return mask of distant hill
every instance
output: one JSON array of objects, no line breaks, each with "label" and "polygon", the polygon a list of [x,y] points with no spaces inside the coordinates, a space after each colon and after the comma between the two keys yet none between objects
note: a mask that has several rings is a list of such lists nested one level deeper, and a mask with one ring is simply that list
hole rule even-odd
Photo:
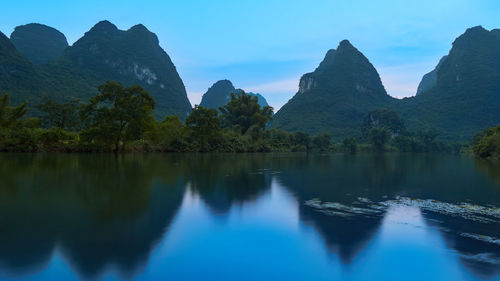
[{"label": "distant hill", "polygon": [[13,33],[11,34],[10,39],[12,43],[16,48],[19,51],[34,64],[39,64],[54,60],[60,57],[65,49],[68,47],[68,42],[64,34],[53,28],[45,25],[34,23],[29,24],[16,27]]},{"label": "distant hill", "polygon": [[[231,81],[227,80],[220,80],[213,84],[203,96],[200,105],[207,108],[211,108],[218,109],[226,104],[230,101],[231,97],[231,93],[239,94],[244,90],[235,88]],[[262,95],[248,92],[246,94],[254,96],[258,98],[258,102],[261,107],[268,106],[266,99]]]},{"label": "distant hill", "polygon": [[410,131],[429,129],[435,129],[442,139],[464,141],[469,141],[473,135],[486,127],[498,125],[500,121],[500,29],[489,31],[479,26],[469,29],[455,40],[449,54],[441,59],[435,69],[423,77],[416,96],[400,100],[388,96],[380,80],[378,73],[367,59],[347,41],[342,41],[336,50],[330,50],[316,70],[303,76],[300,81],[298,93],[276,113],[273,126],[292,131],[301,131],[311,133],[330,132],[335,139],[360,135],[360,121],[367,113],[376,108],[387,108],[396,111],[405,120]]},{"label": "distant hill", "polygon": [[[125,86],[139,84],[151,93],[156,102],[155,115],[160,119],[168,115],[178,115],[184,119],[191,110],[191,106],[183,83],[167,53],[161,48],[157,36],[142,25],[137,25],[126,31],[117,29],[113,24],[107,21],[101,21],[90,30],[72,46],[66,48],[59,58],[35,66],[31,63],[15,49],[9,52],[7,47],[5,54],[11,57],[4,62],[0,64],[0,71],[7,73],[15,72],[19,69],[31,69],[30,78],[23,75],[11,76],[3,82],[6,86],[0,85],[0,93],[7,92],[11,94],[14,102],[30,101],[31,105],[36,104],[45,96],[51,97],[57,100],[63,100],[69,97],[74,97],[86,100],[97,93],[97,86],[109,80],[121,81]],[[27,84],[31,86],[18,86],[23,79],[34,80]],[[4,42],[6,46],[14,46],[7,40],[8,44]]]}]

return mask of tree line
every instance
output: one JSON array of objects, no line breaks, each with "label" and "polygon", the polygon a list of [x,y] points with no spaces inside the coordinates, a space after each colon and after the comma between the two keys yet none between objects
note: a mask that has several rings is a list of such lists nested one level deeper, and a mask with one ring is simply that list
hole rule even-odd
[{"label": "tree line", "polygon": [[9,105],[9,97],[5,94],[0,99],[0,151],[31,152],[45,151],[50,152],[123,152],[127,151],[190,152],[271,152],[304,151],[338,152],[355,153],[359,151],[399,151],[406,152],[459,151],[462,145],[437,141],[437,132],[429,130],[412,133],[407,130],[403,120],[393,111],[386,109],[378,109],[371,112],[366,116],[360,128],[361,137],[345,138],[341,143],[334,143],[330,134],[324,133],[312,136],[302,132],[290,132],[268,127],[273,115],[273,108],[269,106],[261,107],[257,98],[245,93],[231,95],[230,102],[217,110],[196,105],[185,121],[175,116],[167,116],[159,122],[153,115],[155,101],[148,92],[139,86],[124,87],[121,83],[109,81],[98,87],[98,94],[83,104],[78,100],[70,99],[64,102],[56,102],[49,98],[45,98],[42,103],[36,106],[41,115],[37,117],[26,118],[28,103],[13,107]]}]

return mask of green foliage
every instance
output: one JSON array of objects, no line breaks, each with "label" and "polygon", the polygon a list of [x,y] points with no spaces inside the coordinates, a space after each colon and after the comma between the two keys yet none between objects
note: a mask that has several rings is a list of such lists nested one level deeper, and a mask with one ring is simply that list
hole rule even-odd
[{"label": "green foliage", "polygon": [[44,102],[36,106],[39,110],[46,114],[41,117],[47,127],[56,127],[62,129],[73,130],[78,128],[81,123],[80,117],[78,113],[79,111],[79,105],[80,101],[77,99],[71,99],[67,102],[61,103],[56,102],[50,98],[46,97],[44,100]]},{"label": "green foliage", "polygon": [[208,109],[202,106],[196,106],[186,120],[186,124],[187,128],[191,131],[191,139],[196,141],[199,146],[201,151],[210,151],[216,149],[218,140],[220,135],[220,126],[221,120],[218,116],[217,110],[213,109]]},{"label": "green foliage", "polygon": [[311,138],[310,137],[307,133],[301,132],[296,132],[293,137],[293,143],[292,141],[293,146],[292,150],[297,151],[305,151],[309,150],[311,142]]},{"label": "green foliage", "polygon": [[24,103],[16,107],[9,106],[10,100],[8,95],[4,94],[0,99],[0,129],[10,127],[16,125],[20,119],[26,114],[27,110],[27,103]]},{"label": "green foliage", "polygon": [[[334,144],[329,133],[318,134],[312,137],[304,132],[292,133],[277,129],[266,129],[265,125],[270,116],[270,108],[255,109],[255,98],[249,98],[243,95],[234,98],[226,107],[226,118],[224,123],[217,110],[196,106],[184,123],[178,116],[166,116],[163,121],[157,122],[152,113],[155,104],[153,99],[143,88],[136,86],[125,88],[118,82],[108,82],[98,88],[99,94],[89,99],[88,104],[79,107],[76,102],[61,104],[48,99],[37,107],[46,112],[43,117],[48,128],[41,128],[42,122],[40,118],[22,118],[26,111],[26,104],[16,107],[9,107],[7,95],[1,98],[0,116],[4,127],[0,132],[0,151],[45,151],[70,152],[74,151],[87,152],[131,151],[144,152],[151,151],[174,152],[285,152],[289,151],[304,152],[318,151],[323,152],[342,151],[349,153],[374,151],[381,151],[393,148],[387,145],[392,133],[387,127],[373,126],[368,133],[372,145],[362,143],[358,145],[355,138],[345,138],[342,144]],[[436,141],[436,133],[432,131],[420,131],[414,135],[398,136],[394,137],[391,144],[401,151],[455,151],[459,148]],[[84,128],[79,131],[71,132],[63,128],[69,128],[73,116],[77,111],[82,123],[72,126]],[[240,123],[230,123],[229,120],[244,120]]]},{"label": "green foliage", "polygon": [[127,142],[130,141],[141,139],[151,122],[155,121],[152,114],[155,104],[153,99],[146,90],[139,86],[132,86],[124,89],[120,82],[109,82],[99,87],[99,94],[89,100],[89,104],[83,107],[81,114],[82,119],[86,121],[86,125],[82,134],[84,139],[88,142],[100,142],[105,145],[113,145],[115,153],[122,150]]},{"label": "green foliage", "polygon": [[375,127],[388,129],[392,135],[400,135],[405,133],[405,125],[402,119],[398,115],[395,111],[387,109],[375,109],[367,114],[365,118],[361,127],[361,131],[363,138],[368,139],[370,130]]},{"label": "green foliage", "polygon": [[352,154],[357,152],[358,148],[356,139],[352,137],[348,138],[345,138],[343,141],[343,145],[344,151]]},{"label": "green foliage", "polygon": [[473,152],[476,155],[483,158],[500,158],[500,126],[492,128],[488,128],[477,134],[474,140]]},{"label": "green foliage", "polygon": [[384,127],[372,127],[368,132],[367,136],[375,151],[381,151],[385,150],[385,145],[387,144],[391,137],[391,131],[388,129]]},{"label": "green foliage", "polygon": [[332,144],[331,135],[327,133],[322,133],[324,134],[319,134],[314,137],[312,141],[314,148],[320,151],[328,151],[330,148]]},{"label": "green foliage", "polygon": [[257,97],[251,96],[243,92],[239,95],[231,94],[231,99],[228,104],[220,108],[222,115],[222,119],[224,127],[233,129],[245,134],[250,127],[255,126],[260,129],[264,129],[268,121],[272,118],[273,110],[270,106],[261,107],[258,103]]}]

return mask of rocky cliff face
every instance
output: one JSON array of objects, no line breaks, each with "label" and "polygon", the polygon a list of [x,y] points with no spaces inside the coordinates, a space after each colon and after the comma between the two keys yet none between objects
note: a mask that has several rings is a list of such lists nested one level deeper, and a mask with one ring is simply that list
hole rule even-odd
[{"label": "rocky cliff face", "polygon": [[12,43],[16,48],[19,51],[34,64],[39,64],[54,60],[60,57],[65,49],[69,46],[66,37],[59,31],[51,27],[45,25],[34,23],[29,24],[16,27],[13,33],[11,34],[10,39]]}]

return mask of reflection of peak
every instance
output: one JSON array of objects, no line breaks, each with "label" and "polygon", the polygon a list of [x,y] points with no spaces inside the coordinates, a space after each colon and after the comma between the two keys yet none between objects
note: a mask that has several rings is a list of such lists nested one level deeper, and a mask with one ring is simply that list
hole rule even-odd
[{"label": "reflection of peak", "polygon": [[321,236],[330,252],[338,255],[341,262],[346,265],[351,264],[358,255],[376,235],[382,223],[383,216],[375,217],[370,217],[358,216],[354,218],[346,218],[333,216],[329,216],[312,209],[308,206],[301,205],[299,208],[301,222],[307,225],[311,225]]}]

